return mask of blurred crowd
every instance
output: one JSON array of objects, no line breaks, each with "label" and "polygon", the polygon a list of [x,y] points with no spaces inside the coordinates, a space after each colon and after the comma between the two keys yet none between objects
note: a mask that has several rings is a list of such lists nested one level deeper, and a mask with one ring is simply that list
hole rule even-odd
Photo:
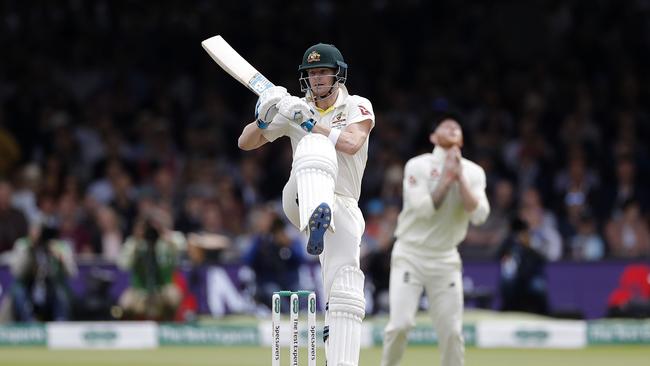
[{"label": "blurred crowd", "polygon": [[[402,166],[411,156],[432,150],[427,138],[435,114],[452,110],[461,114],[466,139],[463,154],[485,168],[492,211],[486,225],[471,229],[460,249],[465,259],[496,260],[516,215],[530,230],[530,245],[546,260],[598,261],[607,258],[650,258],[650,157],[647,144],[650,139],[650,2],[575,1],[474,3],[469,1],[335,2],[330,0],[287,3],[279,16],[274,2],[161,1],[151,8],[134,1],[3,2],[0,6],[0,256],[6,256],[45,228],[53,228],[73,260],[121,261],[132,236],[146,236],[140,224],[155,211],[168,218],[166,230],[207,241],[217,235],[218,249],[189,256],[193,263],[246,263],[266,275],[306,259],[300,245],[302,237],[284,226],[277,202],[291,167],[291,145],[282,140],[252,153],[238,151],[235,141],[243,126],[253,119],[254,96],[220,70],[200,47],[200,40],[219,33],[268,78],[298,94],[297,67],[305,48],[319,41],[337,44],[350,66],[348,89],[372,100],[378,121],[371,135],[369,158],[360,201],[367,221],[363,250],[367,271],[385,272],[396,218],[401,206]],[[255,258],[256,253],[277,256],[277,264]],[[295,278],[289,275],[282,279],[289,286]],[[180,250],[193,253],[185,243]]]}]

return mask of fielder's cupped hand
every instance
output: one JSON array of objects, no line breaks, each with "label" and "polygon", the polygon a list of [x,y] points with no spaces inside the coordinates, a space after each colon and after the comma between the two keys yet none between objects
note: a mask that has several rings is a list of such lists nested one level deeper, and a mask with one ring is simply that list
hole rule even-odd
[{"label": "fielder's cupped hand", "polygon": [[460,150],[458,146],[455,145],[448,149],[443,168],[443,172],[444,178],[450,181],[458,180],[462,174],[461,161],[462,156]]},{"label": "fielder's cupped hand", "polygon": [[285,88],[280,86],[275,86],[265,90],[259,97],[255,109],[255,119],[267,123],[271,122],[277,113],[278,112],[277,105],[281,100],[283,98],[290,95]]},{"label": "fielder's cupped hand", "polygon": [[286,118],[300,124],[305,121],[314,118],[315,113],[311,107],[303,100],[295,96],[286,96],[277,104],[278,112]]}]

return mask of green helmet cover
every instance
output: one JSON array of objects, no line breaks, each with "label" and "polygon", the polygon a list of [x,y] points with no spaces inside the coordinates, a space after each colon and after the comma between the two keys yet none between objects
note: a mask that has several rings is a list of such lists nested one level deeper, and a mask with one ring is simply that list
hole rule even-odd
[{"label": "green helmet cover", "polygon": [[308,48],[305,52],[302,59],[302,63],[299,65],[298,70],[302,71],[313,68],[323,67],[335,69],[347,69],[347,65],[344,61],[342,54],[334,45],[329,44],[319,43]]}]

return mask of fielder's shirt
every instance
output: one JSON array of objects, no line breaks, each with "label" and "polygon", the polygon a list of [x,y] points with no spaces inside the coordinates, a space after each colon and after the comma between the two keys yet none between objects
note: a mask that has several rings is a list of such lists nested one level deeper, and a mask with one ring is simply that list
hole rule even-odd
[{"label": "fielder's shirt", "polygon": [[[337,99],[333,106],[325,110],[321,110],[313,103],[305,100],[320,116],[316,116],[318,125],[324,126],[341,130],[350,124],[357,123],[370,119],[373,128],[375,123],[375,118],[372,105],[368,99],[355,95],[349,95],[346,87],[342,85],[339,89]],[[362,179],[368,156],[368,139],[366,139],[362,147],[353,155],[337,151],[338,169],[338,175],[335,187],[335,194],[346,197],[352,198],[358,201],[360,196]],[[278,124],[272,123],[263,132],[264,137],[271,142],[282,136],[290,137],[293,153],[295,154],[295,149],[300,139],[307,134],[297,123]]]},{"label": "fielder's shirt", "polygon": [[460,257],[456,247],[465,237],[470,220],[475,225],[483,223],[489,214],[490,208],[485,192],[486,180],[484,171],[480,166],[464,158],[461,161],[463,174],[469,184],[471,192],[478,198],[478,204],[473,212],[466,212],[463,206],[458,181],[452,184],[440,207],[434,207],[431,194],[440,182],[446,156],[446,150],[436,146],[432,153],[424,154],[411,159],[406,163],[403,184],[403,208],[399,216],[395,234],[397,239],[393,252],[393,257],[406,256],[412,259],[432,260],[450,263],[460,263]]}]

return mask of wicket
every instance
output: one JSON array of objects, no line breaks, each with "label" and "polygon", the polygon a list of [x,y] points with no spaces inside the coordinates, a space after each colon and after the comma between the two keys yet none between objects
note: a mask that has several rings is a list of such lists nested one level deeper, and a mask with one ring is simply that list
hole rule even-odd
[{"label": "wicket", "polygon": [[280,329],[281,307],[281,297],[290,297],[290,323],[291,335],[289,343],[289,364],[293,366],[298,366],[299,346],[299,314],[300,296],[307,296],[308,300],[308,316],[307,323],[308,327],[307,331],[308,337],[307,341],[308,345],[308,366],[316,366],[316,297],[315,292],[306,290],[298,291],[278,291],[273,294],[272,301],[272,366],[280,366]]}]

